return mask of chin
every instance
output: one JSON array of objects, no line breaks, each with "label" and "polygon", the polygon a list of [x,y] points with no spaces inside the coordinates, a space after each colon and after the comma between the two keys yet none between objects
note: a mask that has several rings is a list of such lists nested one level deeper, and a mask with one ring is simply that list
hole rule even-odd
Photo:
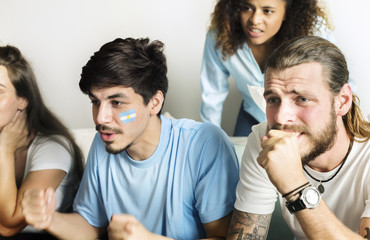
[{"label": "chin", "polygon": [[106,146],[106,151],[111,154],[114,154],[115,155],[120,153],[126,149],[114,149],[109,146]]},{"label": "chin", "polygon": [[106,146],[105,147],[107,152],[111,154],[118,154],[125,150],[127,148],[125,147],[121,147],[121,148],[113,146],[115,144],[111,143],[106,143]]}]

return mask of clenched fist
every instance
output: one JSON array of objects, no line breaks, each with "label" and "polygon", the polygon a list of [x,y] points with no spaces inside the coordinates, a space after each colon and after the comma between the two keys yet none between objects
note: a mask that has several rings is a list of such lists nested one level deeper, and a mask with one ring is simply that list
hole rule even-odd
[{"label": "clenched fist", "polygon": [[22,212],[24,216],[27,223],[37,229],[42,230],[46,230],[50,226],[53,214],[54,214],[56,206],[56,199],[54,191],[52,188],[41,190],[26,190],[23,195],[23,198],[21,203],[22,207]]}]

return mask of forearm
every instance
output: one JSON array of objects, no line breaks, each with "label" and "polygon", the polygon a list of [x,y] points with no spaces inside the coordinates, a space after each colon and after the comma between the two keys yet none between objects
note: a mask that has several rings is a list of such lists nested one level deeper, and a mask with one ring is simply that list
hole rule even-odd
[{"label": "forearm", "polygon": [[298,220],[302,228],[306,235],[310,239],[328,239],[326,240],[335,239],[346,239],[350,240],[359,239],[364,239],[359,235],[352,231],[341,222],[333,213],[327,206],[322,199],[318,207],[314,209],[306,209],[299,211],[295,213]]},{"label": "forearm", "polygon": [[14,153],[8,152],[0,151],[0,216],[1,234],[4,235],[14,234],[24,228],[25,224],[24,219],[21,213],[18,202],[18,189],[16,185],[15,175],[14,160]]},{"label": "forearm", "polygon": [[[82,216],[77,213],[71,213],[69,214],[54,212],[50,226],[45,230],[59,239],[74,239],[87,240],[99,238],[102,232],[101,229],[96,228],[90,225]],[[78,229],[78,231],[75,230]]]},{"label": "forearm", "polygon": [[234,210],[227,237],[228,240],[239,239],[267,239],[268,232],[272,214],[265,214],[267,215],[259,214],[253,214],[236,210]]}]

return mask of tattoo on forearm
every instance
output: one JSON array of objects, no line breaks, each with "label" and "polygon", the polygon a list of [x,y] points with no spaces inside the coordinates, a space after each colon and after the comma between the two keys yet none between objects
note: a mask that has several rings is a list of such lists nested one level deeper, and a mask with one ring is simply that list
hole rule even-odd
[{"label": "tattoo on forearm", "polygon": [[268,231],[271,218],[271,214],[266,215],[252,214],[239,211],[235,210],[232,218],[230,226],[228,235],[228,239],[247,240],[263,240],[267,238]]},{"label": "tattoo on forearm", "polygon": [[370,238],[370,231],[369,227],[367,227],[365,228],[366,234],[364,237],[364,238],[369,240]]}]

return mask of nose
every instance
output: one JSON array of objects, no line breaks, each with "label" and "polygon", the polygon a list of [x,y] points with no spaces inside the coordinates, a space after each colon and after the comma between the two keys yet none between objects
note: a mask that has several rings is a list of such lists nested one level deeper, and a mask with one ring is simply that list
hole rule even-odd
[{"label": "nose", "polygon": [[257,9],[258,10],[253,11],[252,15],[251,16],[250,20],[253,25],[257,25],[262,22],[262,19],[263,15],[261,11]]},{"label": "nose", "polygon": [[275,122],[282,125],[290,124],[296,121],[296,115],[294,110],[294,106],[291,106],[289,103],[285,102],[281,102],[279,106],[277,106],[277,107],[274,118]]},{"label": "nose", "polygon": [[112,117],[112,110],[109,106],[102,104],[99,105],[101,106],[97,106],[95,110],[94,108],[95,115],[95,119],[97,124],[104,124],[111,123],[113,118]]}]

